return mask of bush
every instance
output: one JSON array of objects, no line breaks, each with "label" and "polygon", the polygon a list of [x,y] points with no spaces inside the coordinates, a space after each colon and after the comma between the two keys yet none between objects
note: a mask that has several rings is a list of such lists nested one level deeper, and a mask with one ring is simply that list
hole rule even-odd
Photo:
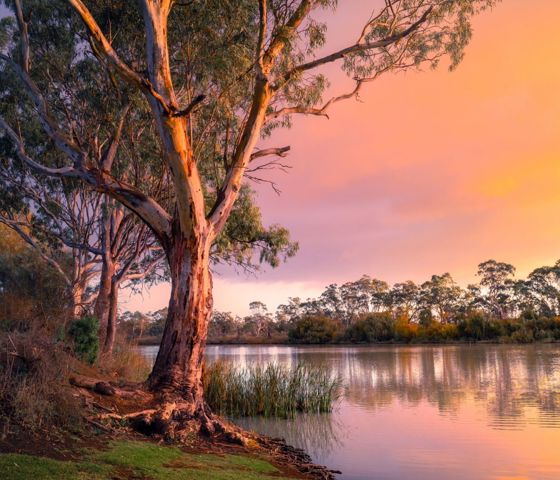
[{"label": "bush", "polygon": [[523,327],[511,335],[511,339],[514,343],[518,343],[522,344],[531,343],[534,341],[533,331],[525,327]]},{"label": "bush", "polygon": [[[4,331],[27,331],[37,328],[52,330],[67,314],[68,299],[66,286],[60,274],[52,267],[42,259],[40,255],[12,230],[0,223],[0,329]],[[60,260],[63,264],[65,259],[63,254]]]},{"label": "bush", "polygon": [[299,343],[320,344],[331,343],[336,339],[340,331],[340,323],[327,316],[316,315],[304,317],[296,322],[294,326],[288,333],[288,338],[290,343]]},{"label": "bush", "polygon": [[0,425],[4,425],[7,432],[7,426],[13,423],[27,431],[34,432],[47,427],[51,432],[53,427],[78,428],[81,422],[80,406],[67,387],[70,368],[74,367],[73,360],[66,352],[41,333],[34,331],[0,336]]},{"label": "bush", "polygon": [[409,342],[418,337],[419,328],[419,324],[410,323],[409,319],[405,316],[400,316],[402,317],[397,318],[394,329],[395,336],[395,340]]},{"label": "bush", "polygon": [[442,324],[436,321],[433,321],[429,326],[425,326],[419,329],[418,337],[425,341],[432,342],[441,342],[457,340],[459,337],[459,330],[457,325],[446,323],[448,324]]},{"label": "bush", "polygon": [[354,342],[365,342],[369,343],[393,340],[395,339],[395,321],[390,312],[383,312],[381,313],[372,313],[363,317],[347,329],[346,336],[349,341]]},{"label": "bush", "polygon": [[458,328],[458,333],[460,337],[466,340],[472,340],[477,341],[486,339],[488,321],[482,312],[471,312],[465,318],[461,320],[457,326]]},{"label": "bush", "polygon": [[85,316],[72,322],[69,328],[68,333],[73,342],[75,354],[83,361],[92,364],[96,361],[99,348],[99,339],[98,335],[99,325],[97,318],[90,316]]}]

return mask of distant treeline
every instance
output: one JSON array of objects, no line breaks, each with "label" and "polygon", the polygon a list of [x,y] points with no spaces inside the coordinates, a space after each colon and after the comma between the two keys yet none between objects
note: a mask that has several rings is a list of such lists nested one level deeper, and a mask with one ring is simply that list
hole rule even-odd
[{"label": "distant treeline", "polygon": [[[318,298],[304,300],[290,297],[287,304],[279,305],[275,312],[270,312],[264,303],[257,301],[250,303],[251,314],[242,318],[229,313],[215,312],[209,326],[209,341],[223,343],[272,343],[276,342],[313,343],[351,342],[355,343],[386,342],[498,341],[509,342],[560,341],[560,262],[552,266],[540,267],[529,274],[526,279],[515,279],[515,266],[489,259],[478,266],[477,276],[479,281],[464,288],[458,285],[449,274],[435,275],[422,284],[407,281],[390,286],[387,282],[366,276],[352,282],[329,285]],[[127,313],[120,318],[121,327],[131,336],[154,342],[161,336],[166,313],[165,309],[151,314]]]}]

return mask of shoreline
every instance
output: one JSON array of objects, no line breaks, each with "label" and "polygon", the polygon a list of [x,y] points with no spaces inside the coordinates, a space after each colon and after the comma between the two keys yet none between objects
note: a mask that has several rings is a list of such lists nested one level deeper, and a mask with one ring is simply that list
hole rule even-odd
[{"label": "shoreline", "polygon": [[[436,342],[377,342],[373,343],[365,342],[358,343],[350,342],[328,343],[301,343],[275,342],[271,343],[265,342],[208,342],[206,346],[268,346],[272,347],[276,346],[291,347],[364,347],[389,346],[438,346],[477,345],[507,345],[511,346],[536,345],[553,345],[560,344],[560,340],[549,340],[545,341],[539,340],[531,342],[505,342],[486,340],[478,341],[458,341]],[[137,346],[147,347],[150,346],[159,346],[160,342],[148,342],[144,343],[140,341]]]}]

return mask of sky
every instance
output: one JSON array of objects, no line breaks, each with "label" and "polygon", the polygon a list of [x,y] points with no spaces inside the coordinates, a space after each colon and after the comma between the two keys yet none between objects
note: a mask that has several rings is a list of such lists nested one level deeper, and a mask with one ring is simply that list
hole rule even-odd
[{"label": "sky", "polygon": [[[506,0],[474,20],[474,37],[459,68],[451,74],[443,63],[438,70],[387,76],[365,87],[359,101],[339,102],[330,112],[330,119],[299,117],[291,129],[275,133],[272,140],[275,146],[291,145],[289,174],[273,174],[283,193],[279,196],[267,186],[256,187],[265,223],[281,223],[301,245],[297,256],[276,269],[266,268],[256,278],[232,271],[219,271],[215,276],[215,309],[246,315],[250,300],[262,300],[273,310],[291,296],[305,298],[319,295],[326,285],[353,280],[365,274],[393,283],[402,280],[424,281],[432,275],[450,272],[459,284],[474,282],[477,264],[490,258],[514,264],[522,277],[538,266],[554,263],[560,256],[560,45],[556,37],[560,2],[553,0]],[[340,8],[329,24],[328,51],[350,44],[376,1],[339,1]],[[166,306],[169,285],[160,285],[138,295],[123,294],[123,309],[147,311]],[[329,67],[332,93],[346,92],[348,81],[337,67]]]}]

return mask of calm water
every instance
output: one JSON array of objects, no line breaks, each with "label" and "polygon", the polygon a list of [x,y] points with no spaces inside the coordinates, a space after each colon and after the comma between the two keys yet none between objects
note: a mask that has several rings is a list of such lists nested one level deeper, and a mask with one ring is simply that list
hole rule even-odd
[{"label": "calm water", "polygon": [[[302,415],[294,420],[242,419],[236,421],[245,427],[269,435],[283,437],[290,443],[306,449],[317,462],[342,471],[342,479],[425,480],[468,480],[560,479],[560,346],[549,345],[529,346],[479,346],[357,347],[217,346],[207,347],[207,360],[228,359],[240,365],[271,362],[294,364],[301,362],[327,365],[343,378],[345,389],[343,398],[331,415]],[[144,354],[154,359],[158,347],[143,347]]]}]

